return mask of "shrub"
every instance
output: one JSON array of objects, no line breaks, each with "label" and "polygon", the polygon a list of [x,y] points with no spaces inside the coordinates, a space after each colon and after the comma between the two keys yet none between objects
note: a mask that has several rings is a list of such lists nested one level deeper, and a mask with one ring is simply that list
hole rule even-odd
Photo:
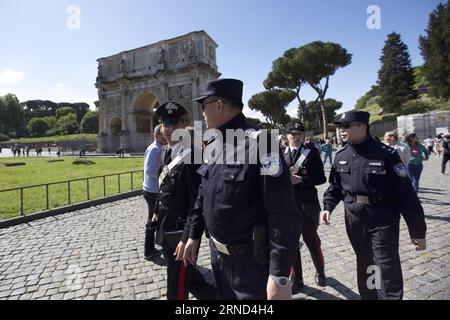
[{"label": "shrub", "polygon": [[0,142],[9,141],[9,136],[6,135],[2,133],[0,133]]}]

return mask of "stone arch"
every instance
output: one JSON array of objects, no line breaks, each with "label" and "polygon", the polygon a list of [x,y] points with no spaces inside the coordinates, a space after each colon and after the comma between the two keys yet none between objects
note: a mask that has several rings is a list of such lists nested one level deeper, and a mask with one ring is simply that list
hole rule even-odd
[{"label": "stone arch", "polygon": [[121,133],[122,129],[122,122],[120,117],[115,116],[115,117],[112,118],[110,124],[110,131],[112,136],[117,136]]},{"label": "stone arch", "polygon": [[153,130],[153,111],[159,104],[157,96],[149,92],[145,92],[137,96],[133,106],[133,116],[134,114],[136,133],[150,134]]}]

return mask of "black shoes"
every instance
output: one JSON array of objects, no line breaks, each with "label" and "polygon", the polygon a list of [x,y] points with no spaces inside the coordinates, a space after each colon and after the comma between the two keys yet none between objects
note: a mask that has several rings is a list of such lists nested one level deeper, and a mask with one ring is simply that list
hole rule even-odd
[{"label": "black shoes", "polygon": [[301,280],[295,280],[292,285],[292,293],[294,294],[299,292],[300,291],[304,288],[304,284],[303,279],[299,279]]},{"label": "black shoes", "polygon": [[326,276],[324,272],[317,272],[315,276],[315,281],[317,285],[322,287],[326,286],[327,280]]},{"label": "black shoes", "polygon": [[154,257],[162,255],[161,254],[161,250],[159,250],[155,248],[152,249],[148,251],[150,252],[148,252],[144,255],[144,259],[148,261],[151,261]]}]

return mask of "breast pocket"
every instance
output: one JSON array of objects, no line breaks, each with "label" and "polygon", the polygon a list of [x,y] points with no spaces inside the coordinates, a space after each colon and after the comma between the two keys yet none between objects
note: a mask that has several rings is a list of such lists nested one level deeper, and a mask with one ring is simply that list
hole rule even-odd
[{"label": "breast pocket", "polygon": [[217,199],[224,203],[233,204],[237,204],[242,203],[242,201],[246,199],[246,166],[227,166],[223,169],[221,182],[222,188],[218,188],[218,195]]},{"label": "breast pocket", "polygon": [[386,171],[385,166],[383,162],[372,162],[374,163],[369,163],[369,164],[366,171],[368,184],[372,192],[375,192],[381,190],[384,186],[386,182]]}]

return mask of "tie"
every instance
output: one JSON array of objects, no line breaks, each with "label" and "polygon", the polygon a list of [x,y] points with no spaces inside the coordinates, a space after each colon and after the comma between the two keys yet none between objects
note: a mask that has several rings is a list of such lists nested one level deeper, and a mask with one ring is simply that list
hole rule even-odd
[{"label": "tie", "polygon": [[171,157],[172,149],[170,148],[169,147],[166,151],[165,157],[164,164],[167,165],[171,162]]},{"label": "tie", "polygon": [[297,149],[293,149],[291,153],[292,161],[294,163],[298,151]]}]

